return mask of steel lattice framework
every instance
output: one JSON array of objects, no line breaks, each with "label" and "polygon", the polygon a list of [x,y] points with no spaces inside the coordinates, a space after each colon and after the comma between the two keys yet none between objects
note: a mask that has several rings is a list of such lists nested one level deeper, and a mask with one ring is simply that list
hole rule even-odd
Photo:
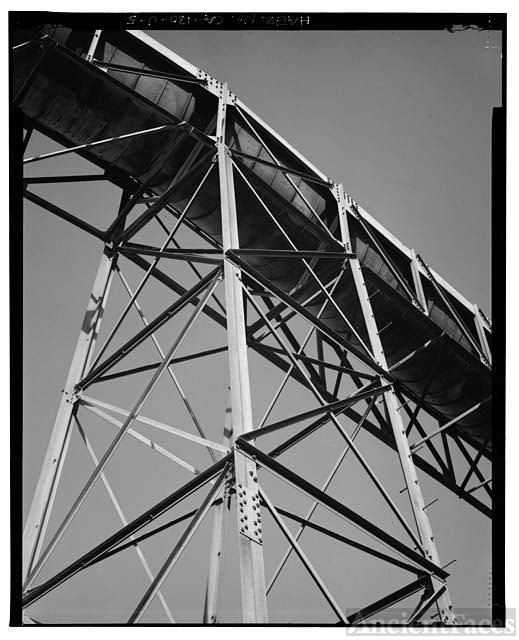
[{"label": "steel lattice framework", "polygon": [[[174,605],[164,595],[165,582],[207,515],[213,516],[204,605],[198,619],[207,623],[227,622],[219,616],[227,531],[237,532],[243,622],[268,623],[267,597],[278,577],[290,569],[289,556],[297,556],[340,623],[356,625],[399,603],[408,603],[410,624],[435,616],[446,626],[456,622],[447,584],[448,574],[439,557],[417,472],[426,474],[480,512],[491,516],[490,431],[491,324],[479,308],[464,299],[414,252],[395,239],[350,197],[282,139],[222,84],[139,32],[92,32],[50,27],[21,35],[13,50],[13,102],[25,116],[25,148],[34,129],[66,148],[23,160],[27,164],[75,152],[104,171],[99,175],[26,177],[23,197],[98,239],[104,247],[25,530],[23,545],[23,604],[30,622],[30,606],[73,577],[125,551],[135,551],[149,579],[143,594],[121,622],[139,623],[156,596],[170,623],[175,621]],[[302,548],[305,530],[335,541],[391,570],[412,574],[404,585],[350,613],[311,561],[311,549]],[[111,459],[129,438],[193,476],[132,520],[126,518],[108,478]],[[119,516],[122,527],[43,581],[42,570],[95,488],[102,483]],[[31,187],[44,183],[89,183],[105,179],[122,189],[120,210],[105,230],[41,197]],[[229,388],[225,421],[208,432],[179,381],[178,366],[201,364],[218,354],[228,358]],[[399,533],[359,513],[329,489],[346,457],[355,459],[391,514]],[[50,536],[46,535],[72,432],[79,433],[94,466],[90,476]],[[310,446],[328,425],[344,447],[320,485],[292,469],[286,454]],[[196,431],[148,418],[143,409],[162,379],[169,378]],[[257,390],[249,371],[250,357],[260,357],[283,377],[261,421],[253,419],[252,400]],[[405,487],[395,497],[356,439],[364,431],[400,464]],[[202,322],[215,325],[227,335],[225,344],[179,356],[192,328]],[[97,397],[104,385],[139,378],[148,376],[127,410]],[[185,524],[158,570],[152,571],[143,551],[146,540]],[[139,427],[148,427],[198,448],[206,457],[202,467],[142,434]],[[267,584],[263,556],[269,548],[262,521],[268,517],[288,544]],[[278,503],[278,496],[266,488],[273,476],[312,500],[304,517]],[[101,326],[113,281],[118,279],[129,300],[98,346]],[[93,415],[115,427],[116,434],[98,459],[83,422]],[[312,408],[271,419],[291,384],[298,384],[299,395],[310,398]],[[140,302],[152,283],[161,285],[167,307],[149,321]],[[319,517],[323,509],[360,530],[362,541],[348,537]],[[159,358],[154,362],[131,360],[143,343],[152,345]],[[129,313],[135,313],[143,328],[128,337],[121,333]],[[164,347],[158,332],[167,325],[175,325],[175,338]],[[127,264],[143,274],[134,288],[125,274]],[[193,496],[197,502],[187,513],[174,511]],[[172,511],[174,519],[158,526],[159,518]]]}]

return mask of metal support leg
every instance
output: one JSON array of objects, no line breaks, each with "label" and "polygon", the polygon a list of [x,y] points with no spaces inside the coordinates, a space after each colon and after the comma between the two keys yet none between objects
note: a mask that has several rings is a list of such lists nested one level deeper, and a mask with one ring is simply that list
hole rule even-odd
[{"label": "metal support leg", "polygon": [[[384,397],[396,445],[421,543],[426,557],[437,565],[441,565],[432,530],[425,508],[424,501],[402,419],[398,411],[399,404],[394,389],[385,392]],[[378,365],[387,371],[388,367],[363,275],[359,260],[355,258],[350,261],[351,269],[369,337],[372,350],[374,354]],[[439,612],[443,623],[451,625],[457,623],[448,591],[446,587],[438,599]],[[343,242],[347,247],[350,243],[346,215],[341,228]],[[336,193],[339,210],[345,210],[344,191],[341,184]],[[435,593],[444,587],[444,583],[437,578],[431,577]]]},{"label": "metal support leg", "polygon": [[86,60],[90,62],[94,56],[100,36],[101,36],[102,30],[95,30],[89,49],[87,53]]},{"label": "metal support leg", "polygon": [[43,464],[36,490],[23,535],[23,554],[22,581],[24,582],[39,557],[70,438],[72,419],[75,410],[74,387],[84,375],[96,341],[113,273],[112,267],[113,259],[109,248],[105,246],[94,283],[64,390],[48,448]]},{"label": "metal support leg", "polygon": [[[224,267],[231,390],[233,433],[235,438],[253,429],[244,312],[240,270],[226,260]],[[237,507],[243,619],[243,623],[267,623],[267,613],[263,555],[262,537],[249,537],[249,525],[240,522],[240,512]],[[228,93],[226,84],[221,93],[218,110],[217,137],[223,240],[224,251],[239,247],[232,161],[229,151],[225,144],[225,124]],[[237,497],[245,493],[250,500],[252,495],[257,495],[257,478],[256,463],[235,449],[234,454],[235,474]],[[239,503],[247,498],[237,498],[237,505],[242,508]]]},{"label": "metal support leg", "polygon": [[[225,543],[231,502],[231,496],[230,489],[232,478],[228,477],[225,488],[222,502],[214,507],[214,517],[207,586],[203,620],[204,623],[216,623],[218,619],[218,614],[220,599],[221,584],[223,571]],[[224,426],[223,446],[228,447],[232,436],[232,415],[231,394],[229,389]]]},{"label": "metal support leg", "polygon": [[492,365],[492,354],[490,349],[485,331],[484,324],[478,306],[474,304],[474,321],[482,349],[490,365]]}]

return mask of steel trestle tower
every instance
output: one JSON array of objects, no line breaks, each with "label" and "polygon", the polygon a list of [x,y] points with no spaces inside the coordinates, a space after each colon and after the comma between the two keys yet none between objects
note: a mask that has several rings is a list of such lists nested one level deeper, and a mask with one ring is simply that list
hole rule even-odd
[{"label": "steel trestle tower", "polygon": [[[101,241],[101,258],[25,529],[23,543],[23,605],[30,622],[31,606],[73,578],[129,549],[135,551],[148,581],[122,622],[140,623],[155,598],[170,624],[176,621],[175,605],[165,592],[179,561],[211,515],[203,604],[197,619],[206,623],[227,622],[221,614],[225,559],[230,553],[229,532],[236,534],[242,622],[269,623],[268,598],[276,581],[298,560],[326,602],[332,618],[342,624],[359,624],[398,604],[406,603],[408,624],[435,618],[446,626],[456,624],[445,565],[440,560],[420,477],[429,477],[476,510],[491,516],[491,324],[484,314],[433,271],[420,256],[400,243],[334,182],[307,161],[223,85],[140,32],[80,31],[51,26],[21,34],[13,50],[13,102],[23,114],[27,144],[34,129],[66,148],[23,160],[27,164],[75,152],[104,173],[24,179],[24,198]],[[321,535],[412,579],[356,609],[341,600],[331,568],[303,544],[305,530]],[[127,518],[109,479],[110,463],[119,457],[130,438],[190,476],[133,518]],[[36,184],[107,180],[122,190],[120,208],[104,230],[36,194]],[[44,570],[69,529],[102,483],[122,526],[48,576]],[[225,358],[228,386],[216,424],[206,425],[179,379],[179,363],[200,364],[217,354]],[[330,488],[347,455],[378,494],[392,522],[387,526],[360,512]],[[58,523],[49,527],[73,433],[79,434],[94,468]],[[343,448],[322,484],[293,469],[309,458],[299,452],[327,429]],[[193,426],[185,429],[148,417],[144,407],[167,378]],[[398,463],[404,486],[396,496],[379,467],[371,464],[359,441],[364,432]],[[261,420],[254,417],[255,372],[259,360],[283,377]],[[127,409],[97,397],[96,390],[115,381],[142,380]],[[83,420],[92,415],[116,428],[115,436],[98,458]],[[191,332],[203,322],[225,334],[225,344],[192,352]],[[272,482],[283,484],[312,502],[305,517],[280,503]],[[142,434],[142,426],[199,449],[203,464]],[[147,544],[166,529],[173,538],[156,572],[144,553]],[[129,298],[110,329],[102,323],[116,281]],[[143,298],[151,286],[161,286],[167,306],[150,321],[145,314]],[[305,400],[301,408],[271,419],[284,398],[294,398],[291,384]],[[143,326],[129,337],[122,331],[131,312]],[[363,535],[355,540],[336,529],[341,520]],[[152,347],[159,361],[137,360],[144,344]],[[269,549],[266,519],[282,541]],[[127,264],[141,274],[135,287],[125,274]],[[175,325],[174,337],[166,346],[161,331]],[[268,552],[282,558],[273,572],[267,561]],[[176,505],[190,505],[188,514],[176,511]],[[170,511],[175,520],[157,526]]]}]

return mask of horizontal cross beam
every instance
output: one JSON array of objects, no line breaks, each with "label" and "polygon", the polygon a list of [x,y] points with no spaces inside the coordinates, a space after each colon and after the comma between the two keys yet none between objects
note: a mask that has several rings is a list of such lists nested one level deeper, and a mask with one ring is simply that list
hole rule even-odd
[{"label": "horizontal cross beam", "polygon": [[317,177],[295,169],[273,163],[266,160],[235,149],[230,149],[231,154],[240,158],[244,158],[270,167],[287,174],[296,175],[309,182],[312,182],[328,188],[332,186],[332,182],[327,182]]},{"label": "horizontal cross beam", "polygon": [[123,72],[131,74],[170,80],[173,82],[179,82],[203,85],[207,85],[207,80],[200,78],[183,76],[175,74],[147,69],[141,69],[119,64],[105,62],[105,61],[93,58],[91,61],[95,65],[106,69]]},{"label": "horizontal cross beam", "polygon": [[270,258],[302,259],[307,258],[332,259],[352,259],[356,257],[354,253],[333,251],[295,250],[258,249],[233,249],[234,253],[240,256],[258,256]]}]

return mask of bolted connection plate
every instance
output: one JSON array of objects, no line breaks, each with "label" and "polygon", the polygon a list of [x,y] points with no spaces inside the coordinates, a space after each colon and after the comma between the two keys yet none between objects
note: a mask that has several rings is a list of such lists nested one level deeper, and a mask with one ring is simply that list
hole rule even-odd
[{"label": "bolted connection plate", "polygon": [[238,483],[237,490],[237,500],[238,516],[240,528],[240,534],[245,536],[257,543],[262,545],[262,532],[261,519],[260,500],[257,485],[253,487],[246,487]]}]

